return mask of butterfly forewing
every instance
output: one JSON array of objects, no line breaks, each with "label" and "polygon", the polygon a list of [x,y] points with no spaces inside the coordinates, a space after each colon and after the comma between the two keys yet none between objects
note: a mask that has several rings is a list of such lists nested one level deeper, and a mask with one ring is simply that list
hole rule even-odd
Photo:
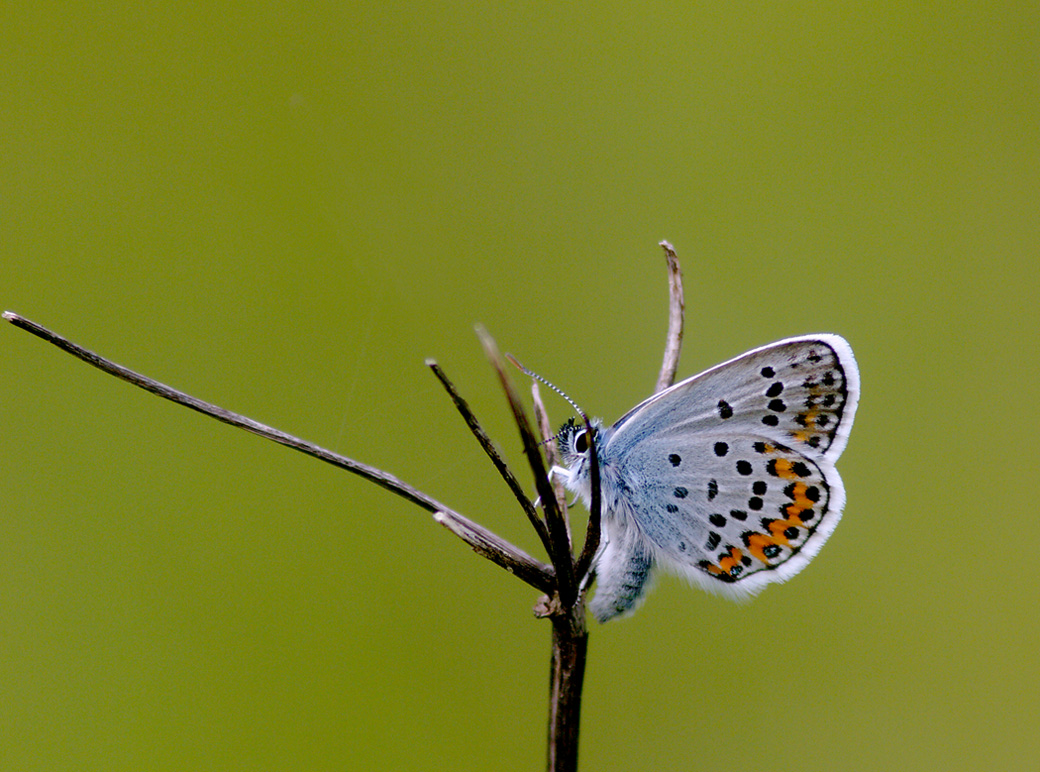
[{"label": "butterfly forewing", "polygon": [[730,435],[744,433],[764,436],[810,455],[825,455],[834,461],[845,447],[858,396],[858,372],[848,344],[838,336],[822,335],[788,339],[754,350],[686,380],[644,401],[615,424],[616,431],[611,440],[621,450],[661,431],[702,432],[714,427]]}]

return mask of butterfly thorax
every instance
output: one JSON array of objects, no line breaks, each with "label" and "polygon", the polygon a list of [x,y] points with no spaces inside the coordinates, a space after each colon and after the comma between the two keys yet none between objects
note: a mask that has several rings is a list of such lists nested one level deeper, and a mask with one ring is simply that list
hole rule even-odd
[{"label": "butterfly thorax", "polygon": [[[632,504],[626,472],[609,453],[609,441],[616,430],[613,426],[604,428],[601,421],[592,421],[593,436],[600,471],[601,509],[601,539],[595,562],[599,576],[597,592],[589,607],[593,615],[601,622],[631,613],[640,603],[654,564],[652,548],[640,531]],[[579,496],[587,507],[591,507],[591,464],[586,426],[570,420],[558,435],[560,453],[564,466],[560,471],[561,480],[567,489]]]}]

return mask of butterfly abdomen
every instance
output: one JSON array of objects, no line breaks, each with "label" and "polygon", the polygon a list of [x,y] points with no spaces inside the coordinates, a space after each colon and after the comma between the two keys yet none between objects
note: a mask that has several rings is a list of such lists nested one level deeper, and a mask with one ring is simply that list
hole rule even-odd
[{"label": "butterfly abdomen", "polygon": [[603,524],[603,546],[596,562],[597,578],[597,590],[588,607],[599,622],[603,623],[616,617],[627,615],[636,609],[645,595],[653,566],[652,555],[634,527],[625,522],[612,518],[605,518]]}]

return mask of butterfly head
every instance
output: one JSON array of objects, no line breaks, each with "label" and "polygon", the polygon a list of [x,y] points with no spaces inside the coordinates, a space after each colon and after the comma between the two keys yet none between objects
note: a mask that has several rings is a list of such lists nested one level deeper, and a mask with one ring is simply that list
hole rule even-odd
[{"label": "butterfly head", "polygon": [[[563,480],[566,487],[574,492],[582,492],[589,486],[590,467],[589,452],[590,438],[585,423],[572,418],[567,421],[556,435],[557,445],[563,465],[567,472],[567,478]],[[599,461],[603,463],[604,430],[600,419],[594,419],[591,423]]]}]

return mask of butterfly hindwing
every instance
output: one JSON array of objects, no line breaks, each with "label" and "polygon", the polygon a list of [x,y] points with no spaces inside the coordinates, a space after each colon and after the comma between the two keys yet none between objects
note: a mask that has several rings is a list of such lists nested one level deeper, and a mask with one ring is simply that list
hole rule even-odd
[{"label": "butterfly hindwing", "polygon": [[633,449],[618,472],[627,479],[643,479],[637,498],[645,504],[632,510],[631,517],[653,549],[654,559],[686,576],[703,588],[729,595],[744,596],[755,593],[768,583],[788,578],[803,567],[833,529],[841,512],[832,505],[843,498],[840,479],[827,460],[810,458],[764,437],[699,434],[671,438],[666,446],[654,440],[641,443]]}]

